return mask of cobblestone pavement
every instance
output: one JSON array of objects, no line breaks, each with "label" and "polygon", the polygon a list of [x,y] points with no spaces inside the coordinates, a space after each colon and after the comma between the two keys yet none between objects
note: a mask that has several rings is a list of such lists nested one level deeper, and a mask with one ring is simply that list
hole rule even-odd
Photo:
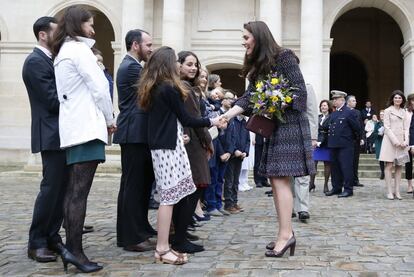
[{"label": "cobblestone pavement", "polygon": [[[272,200],[264,195],[265,188],[239,193],[241,204],[246,212],[226,217],[214,218],[196,231],[207,250],[190,256],[190,262],[182,266],[162,265],[154,264],[153,252],[139,253],[126,252],[116,246],[115,236],[116,210],[116,202],[119,183],[119,176],[101,176],[95,179],[89,199],[86,223],[94,225],[96,231],[85,235],[84,243],[87,255],[94,260],[103,263],[104,267],[102,271],[88,275],[81,276],[285,276],[414,276],[414,241],[412,237],[414,222],[414,201],[411,195],[403,193],[404,199],[391,201],[383,198],[383,183],[376,180],[362,180],[366,187],[356,189],[354,197],[346,199],[323,196],[320,180],[316,191],[311,196],[311,220],[306,224],[294,220],[294,229],[298,240],[295,257],[269,258],[264,257],[266,243],[274,238],[276,225]],[[43,264],[37,263],[27,258],[26,254],[27,248],[28,230],[40,178],[21,174],[1,173],[0,178],[0,276],[72,276],[77,274],[76,269],[70,265],[68,275],[65,275],[61,261]],[[155,223],[155,212],[151,210],[151,222]]]}]

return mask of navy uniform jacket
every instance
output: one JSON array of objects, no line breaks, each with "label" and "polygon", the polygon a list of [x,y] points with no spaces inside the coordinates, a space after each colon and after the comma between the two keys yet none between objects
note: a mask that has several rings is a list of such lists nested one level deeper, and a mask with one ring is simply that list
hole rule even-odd
[{"label": "navy uniform jacket", "polygon": [[31,115],[32,119],[31,130],[31,147],[32,153],[36,153],[47,150],[60,150],[59,125],[59,102],[57,94],[53,64],[52,60],[44,53],[36,47],[31,54],[26,59],[23,66],[22,75],[28,93],[31,109]]},{"label": "navy uniform jacket", "polygon": [[345,105],[341,108],[331,114],[329,119],[330,125],[329,123],[328,142],[328,147],[333,148],[340,148],[353,146],[356,135],[361,133],[361,126],[356,117],[354,112],[349,108]]},{"label": "navy uniform jacket", "polygon": [[118,93],[118,105],[120,112],[117,119],[117,126],[118,128],[114,135],[113,142],[118,144],[133,143],[147,143],[148,133],[147,131],[148,127],[148,114],[138,107],[137,100],[137,83],[139,79],[142,67],[135,59],[128,55],[126,55],[121,63],[117,72],[117,78],[116,82]]}]

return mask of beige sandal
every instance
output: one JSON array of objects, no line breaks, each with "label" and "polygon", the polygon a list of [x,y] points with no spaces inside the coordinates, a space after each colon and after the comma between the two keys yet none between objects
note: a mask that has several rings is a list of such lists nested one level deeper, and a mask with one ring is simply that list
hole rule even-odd
[{"label": "beige sandal", "polygon": [[[165,251],[158,251],[156,248],[155,252],[159,257],[157,258],[156,256],[155,261],[158,264],[163,264],[180,265],[185,264],[188,260],[186,262],[185,257],[185,256],[181,254],[178,254],[170,249],[169,249]],[[168,255],[166,254],[171,253],[178,258],[174,259],[176,260],[172,260],[163,258],[163,256]]]}]

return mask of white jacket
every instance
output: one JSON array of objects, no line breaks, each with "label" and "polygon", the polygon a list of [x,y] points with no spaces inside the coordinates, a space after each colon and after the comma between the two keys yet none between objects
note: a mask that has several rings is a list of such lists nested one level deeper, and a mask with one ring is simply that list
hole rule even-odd
[{"label": "white jacket", "polygon": [[103,72],[99,67],[97,63],[97,59],[90,49],[95,42],[94,40],[78,36],[79,42],[68,38],[64,43],[54,61],[56,84],[58,96],[60,103],[59,128],[61,148],[77,145],[96,139],[100,140],[107,144],[108,140],[107,126],[114,124],[113,108],[109,93],[109,84]]}]

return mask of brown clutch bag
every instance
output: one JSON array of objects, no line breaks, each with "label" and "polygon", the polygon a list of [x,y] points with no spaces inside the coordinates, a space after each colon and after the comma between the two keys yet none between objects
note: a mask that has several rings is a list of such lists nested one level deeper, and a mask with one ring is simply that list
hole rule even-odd
[{"label": "brown clutch bag", "polygon": [[249,119],[246,125],[246,129],[250,131],[260,135],[266,138],[269,138],[275,129],[276,127],[276,122],[264,116],[258,115],[254,115],[249,118]]}]

